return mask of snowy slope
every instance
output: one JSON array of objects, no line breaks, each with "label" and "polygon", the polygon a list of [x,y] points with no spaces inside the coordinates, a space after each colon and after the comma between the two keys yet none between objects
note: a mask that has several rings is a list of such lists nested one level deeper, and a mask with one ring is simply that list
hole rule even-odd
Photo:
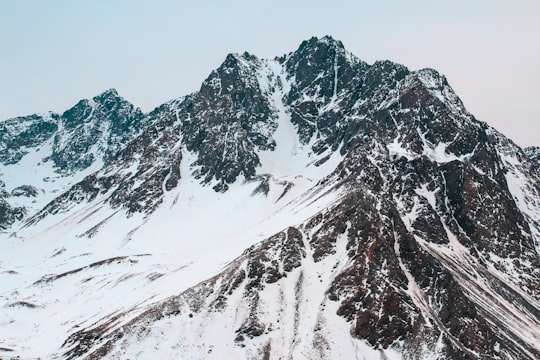
[{"label": "snowy slope", "polygon": [[[15,346],[22,356],[32,356],[37,353],[49,356],[72,329],[90,324],[109,313],[110,309],[125,310],[142,303],[159,300],[183,290],[213,275],[245,249],[292,221],[298,222],[334,201],[337,194],[330,193],[323,197],[299,196],[302,190],[293,189],[282,198],[283,187],[277,182],[267,196],[253,193],[259,183],[239,184],[218,198],[211,188],[203,187],[193,180],[185,180],[169,197],[150,220],[137,215],[129,218],[96,204],[81,210],[33,235],[26,235],[24,230],[19,236],[6,239],[8,251],[2,255],[2,300],[7,307],[3,315],[2,337],[7,348]],[[86,228],[105,220],[96,235],[89,238],[83,235]],[[50,328],[47,318],[62,326]],[[67,312],[63,310],[67,305],[72,311]]]}]

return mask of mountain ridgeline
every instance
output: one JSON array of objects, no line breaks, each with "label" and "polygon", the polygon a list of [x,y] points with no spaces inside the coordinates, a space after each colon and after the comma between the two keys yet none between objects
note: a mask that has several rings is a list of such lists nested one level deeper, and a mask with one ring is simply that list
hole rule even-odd
[{"label": "mountain ridgeline", "polygon": [[[368,359],[540,359],[540,151],[535,146],[524,149],[469,113],[444,76],[431,69],[413,71],[391,61],[363,62],[345,49],[342,43],[328,36],[304,41],[296,51],[268,61],[249,54],[229,54],[219,68],[211,72],[198,91],[162,105],[146,115],[111,89],[60,114],[33,115],[0,121],[0,241],[39,247],[41,237],[56,233],[53,244],[39,271],[16,283],[16,259],[0,256],[1,275],[18,285],[5,289],[2,300],[16,323],[20,311],[45,313],[49,305],[27,306],[37,294],[55,294],[63,280],[83,292],[102,288],[105,280],[111,293],[127,278],[138,279],[133,300],[121,299],[111,308],[87,315],[82,307],[76,317],[57,323],[59,343],[41,353],[15,344],[25,337],[11,337],[0,345],[0,356],[56,356],[60,358],[150,358],[157,353],[166,358],[279,358],[332,359],[362,356]],[[178,258],[156,273],[164,252],[159,243],[178,244]],[[203,257],[179,261],[196,237]],[[69,259],[88,255],[77,242],[91,249],[92,263],[76,268]],[[239,251],[205,263],[215,248],[235,249]],[[265,215],[250,222],[243,214],[244,209],[255,209]],[[16,290],[24,284],[35,291],[31,298]],[[221,210],[193,210],[205,202]],[[158,284],[168,292],[144,295]],[[22,168],[33,170],[32,178],[17,175]],[[2,322],[0,328],[8,332],[12,323]],[[226,239],[247,238],[236,245]],[[251,194],[246,198],[235,195],[244,190]],[[228,214],[226,226],[217,220]],[[58,301],[69,303],[69,296]]]}]

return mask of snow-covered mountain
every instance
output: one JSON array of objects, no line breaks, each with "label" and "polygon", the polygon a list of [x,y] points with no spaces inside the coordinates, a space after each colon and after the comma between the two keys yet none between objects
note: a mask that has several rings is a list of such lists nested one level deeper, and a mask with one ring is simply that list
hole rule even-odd
[{"label": "snow-covered mountain", "polygon": [[14,118],[0,123],[0,173],[2,192],[0,199],[0,207],[4,210],[0,219],[0,228],[8,228],[16,222],[33,213],[71,186],[110,162],[120,149],[124,147],[134,139],[146,125],[147,119],[140,110],[119,96],[113,88],[89,100],[82,100],[61,115],[52,113]]},{"label": "snow-covered mountain", "polygon": [[0,147],[0,243],[0,357],[56,358],[315,359],[364,358],[369,359],[540,359],[540,167],[538,148],[523,149],[469,113],[443,76],[430,69],[414,71],[386,60],[369,65],[346,50],[340,42],[325,36],[304,41],[296,51],[268,61],[247,53],[228,55],[222,65],[210,74],[196,93],[168,102],[145,115],[111,89],[91,100],[83,100],[63,114],[34,115],[0,122]]}]

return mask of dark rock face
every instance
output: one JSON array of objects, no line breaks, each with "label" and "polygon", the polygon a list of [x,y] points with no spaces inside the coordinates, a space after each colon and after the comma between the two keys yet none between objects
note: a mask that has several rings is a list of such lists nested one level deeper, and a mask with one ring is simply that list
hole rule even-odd
[{"label": "dark rock face", "polygon": [[540,147],[536,146],[532,146],[524,148],[524,151],[527,156],[540,167]]},{"label": "dark rock face", "polygon": [[129,143],[145,125],[142,112],[117,94],[116,90],[111,89],[89,100],[82,100],[73,107],[62,114],[61,119],[62,129],[54,136],[53,152],[50,157],[58,169],[65,172],[71,172],[87,168],[95,161],[102,160],[106,163],[123,147]]},{"label": "dark rock face", "polygon": [[20,207],[12,207],[4,198],[0,197],[0,229],[7,229],[14,223],[19,220],[22,220],[25,214],[24,208]]},{"label": "dark rock face", "polygon": [[17,221],[22,219],[25,214],[25,209],[21,207],[12,206],[7,200],[12,195],[6,191],[4,182],[0,180],[0,229],[8,229],[11,225]]},{"label": "dark rock face", "polygon": [[25,117],[20,117],[0,122],[0,163],[5,165],[14,164],[21,160],[23,156],[27,154],[29,148],[37,147],[41,145],[46,141],[51,138],[58,128],[57,122],[59,117],[55,114],[50,114],[47,116],[33,115]]},{"label": "dark rock face", "polygon": [[199,166],[195,175],[206,183],[217,180],[216,190],[226,190],[228,184],[233,183],[240,174],[248,179],[254,176],[259,160],[255,150],[273,149],[275,144],[270,135],[277,126],[275,122],[275,115],[271,110],[267,97],[262,92],[255,74],[261,62],[255,57],[245,53],[241,55],[228,55],[224,63],[204,81],[199,92],[187,99],[182,109],[183,113],[179,116],[182,121],[181,130],[184,134],[184,142],[187,149],[198,153],[198,160],[192,165]]},{"label": "dark rock face", "polygon": [[[477,359],[540,358],[540,347],[521,333],[518,325],[522,322],[540,330],[540,257],[539,253],[540,219],[540,151],[536,148],[522,149],[468,113],[443,76],[430,69],[415,71],[385,60],[368,65],[347,52],[339,41],[326,37],[303,42],[297,51],[270,62],[248,54],[227,56],[224,63],[205,80],[198,92],[162,105],[144,116],[112,91],[79,103],[59,117],[59,131],[40,117],[25,120],[43,127],[43,132],[32,133],[2,161],[14,161],[24,155],[24,145],[42,143],[55,134],[52,161],[66,171],[85,168],[95,161],[95,154],[103,155],[104,166],[59,196],[29,220],[28,226],[49,215],[67,211],[72,204],[101,200],[130,214],[141,211],[149,216],[162,203],[165,193],[177,187],[182,177],[191,175],[220,193],[240,179],[263,179],[254,193],[268,195],[270,174],[259,174],[260,152],[278,148],[274,136],[281,116],[289,116],[299,141],[317,155],[340,153],[344,158],[334,171],[314,186],[341,194],[331,205],[250,248],[215,277],[184,292],[137,312],[123,327],[115,327],[117,317],[131,314],[116,314],[102,324],[75,331],[65,342],[65,357],[104,357],[143,336],[164,317],[180,319],[183,313],[200,319],[241,307],[245,312],[235,313],[234,343],[241,348],[251,346],[266,356],[284,344],[271,341],[285,333],[268,315],[273,308],[265,295],[290,293],[297,299],[280,306],[280,314],[293,313],[289,326],[296,332],[303,317],[301,301],[316,303],[318,319],[327,316],[327,309],[335,305],[334,314],[346,320],[352,337],[366,341],[373,349],[396,349],[406,358]],[[312,327],[314,348],[322,354],[331,346],[324,336],[325,322],[317,320]],[[0,202],[0,226],[11,224],[22,215],[2,198]],[[304,290],[326,278],[324,293],[307,300]],[[32,196],[32,189],[20,189],[11,195]]]},{"label": "dark rock face", "polygon": [[335,151],[342,141],[347,139],[347,124],[342,120],[351,115],[351,111],[362,96],[363,86],[371,67],[345,51],[341,42],[326,37],[320,40],[315,38],[303,42],[298,50],[283,59],[289,77],[294,77],[294,82],[286,98],[286,103],[290,108],[291,120],[298,128],[299,139],[303,144],[308,143],[314,135],[317,140],[314,147],[315,153],[321,153],[330,148]]}]

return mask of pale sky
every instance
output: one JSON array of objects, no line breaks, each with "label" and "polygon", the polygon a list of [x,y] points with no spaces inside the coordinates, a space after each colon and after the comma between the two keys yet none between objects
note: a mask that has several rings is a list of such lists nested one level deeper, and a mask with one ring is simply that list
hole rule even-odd
[{"label": "pale sky", "polygon": [[49,111],[62,112],[83,98],[90,98],[109,88],[116,88],[119,94],[146,112],[168,100],[195,92],[210,72],[221,64],[228,53],[247,51],[262,58],[272,58],[296,50],[302,40],[315,36],[330,35],[343,42],[346,48],[368,63],[385,58],[406,65],[412,70],[430,67],[445,75],[470,112],[508,136],[520,145],[540,145],[540,0],[405,0],[353,1],[235,0],[231,1],[91,0],[0,0],[0,119]]}]

